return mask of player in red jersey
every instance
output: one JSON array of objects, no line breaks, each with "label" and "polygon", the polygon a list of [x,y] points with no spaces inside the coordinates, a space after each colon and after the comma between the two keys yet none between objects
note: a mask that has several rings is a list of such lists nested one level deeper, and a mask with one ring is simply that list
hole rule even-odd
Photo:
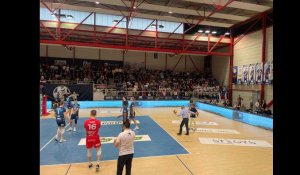
[{"label": "player in red jersey", "polygon": [[100,167],[100,166],[101,148],[100,136],[99,136],[98,132],[101,126],[101,121],[95,118],[97,113],[96,110],[91,110],[90,114],[90,118],[84,122],[84,127],[86,131],[86,140],[87,156],[89,163],[89,168],[92,168],[93,164],[91,163],[92,159],[92,147],[96,148],[97,152],[97,161],[96,170],[98,171]]}]

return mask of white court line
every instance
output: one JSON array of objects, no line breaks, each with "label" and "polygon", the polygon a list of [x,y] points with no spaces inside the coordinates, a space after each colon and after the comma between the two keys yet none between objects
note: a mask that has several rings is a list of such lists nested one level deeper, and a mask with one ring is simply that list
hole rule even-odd
[{"label": "white court line", "polygon": [[[149,116],[157,125],[161,128],[170,136],[179,144],[187,151],[188,151],[189,155],[190,154],[192,153],[188,150],[186,149],[188,148],[186,148],[180,143],[170,134],[162,127],[153,119]],[[179,154],[178,153],[178,155],[179,155]]]},{"label": "white court line", "polygon": [[[189,155],[185,153],[181,154],[168,155],[152,156],[138,157],[134,157],[134,159],[145,159],[149,158],[164,157],[169,157],[179,155]],[[42,166],[55,166],[64,165],[68,165],[71,163],[67,163],[65,164],[59,164],[43,165],[39,165]],[[105,161],[101,160],[100,162],[104,162],[117,161],[117,158],[113,160],[103,160]],[[80,164],[87,163],[89,162],[79,162],[77,163],[72,163],[72,165],[75,164]]]},{"label": "white court line", "polygon": [[[56,135],[55,133],[54,137],[49,140],[40,150],[40,152],[54,139]],[[68,123],[65,128],[66,130],[69,125]]]}]

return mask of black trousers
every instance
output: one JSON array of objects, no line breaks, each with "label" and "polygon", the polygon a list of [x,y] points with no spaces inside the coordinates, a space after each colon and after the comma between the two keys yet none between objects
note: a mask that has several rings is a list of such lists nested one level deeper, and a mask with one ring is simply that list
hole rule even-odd
[{"label": "black trousers", "polygon": [[180,123],[180,128],[179,132],[181,135],[182,132],[182,128],[184,124],[186,127],[186,133],[189,134],[189,127],[188,129],[189,118],[183,118],[181,124]]},{"label": "black trousers", "polygon": [[131,168],[133,156],[133,154],[130,154],[121,156],[118,157],[117,168],[117,175],[122,175],[124,164],[126,167],[126,175],[130,175],[131,173]]}]

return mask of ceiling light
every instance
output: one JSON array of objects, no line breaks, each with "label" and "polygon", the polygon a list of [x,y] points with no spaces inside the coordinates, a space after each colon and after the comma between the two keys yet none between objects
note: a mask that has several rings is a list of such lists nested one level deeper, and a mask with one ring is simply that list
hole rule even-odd
[{"label": "ceiling light", "polygon": [[226,32],[225,35],[230,35],[230,33],[228,32]]},{"label": "ceiling light", "polygon": [[210,30],[206,30],[205,33],[208,33],[206,34],[210,33]]},{"label": "ceiling light", "polygon": [[167,13],[171,14],[174,12],[170,11]]},{"label": "ceiling light", "polygon": [[136,9],[136,6],[133,6],[133,9]]},{"label": "ceiling light", "polygon": [[199,33],[203,33],[203,30],[198,30]]},{"label": "ceiling light", "polygon": [[97,1],[94,3],[99,4],[101,3]]},{"label": "ceiling light", "polygon": [[212,34],[216,34],[217,32],[216,31],[212,31]]}]

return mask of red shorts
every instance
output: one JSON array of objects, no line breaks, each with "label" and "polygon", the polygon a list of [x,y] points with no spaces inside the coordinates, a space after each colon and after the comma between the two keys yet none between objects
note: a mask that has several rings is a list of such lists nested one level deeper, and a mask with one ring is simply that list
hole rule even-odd
[{"label": "red shorts", "polygon": [[87,137],[86,140],[86,148],[91,149],[89,148],[95,147],[93,148],[97,148],[101,146],[101,143],[99,137]]}]

